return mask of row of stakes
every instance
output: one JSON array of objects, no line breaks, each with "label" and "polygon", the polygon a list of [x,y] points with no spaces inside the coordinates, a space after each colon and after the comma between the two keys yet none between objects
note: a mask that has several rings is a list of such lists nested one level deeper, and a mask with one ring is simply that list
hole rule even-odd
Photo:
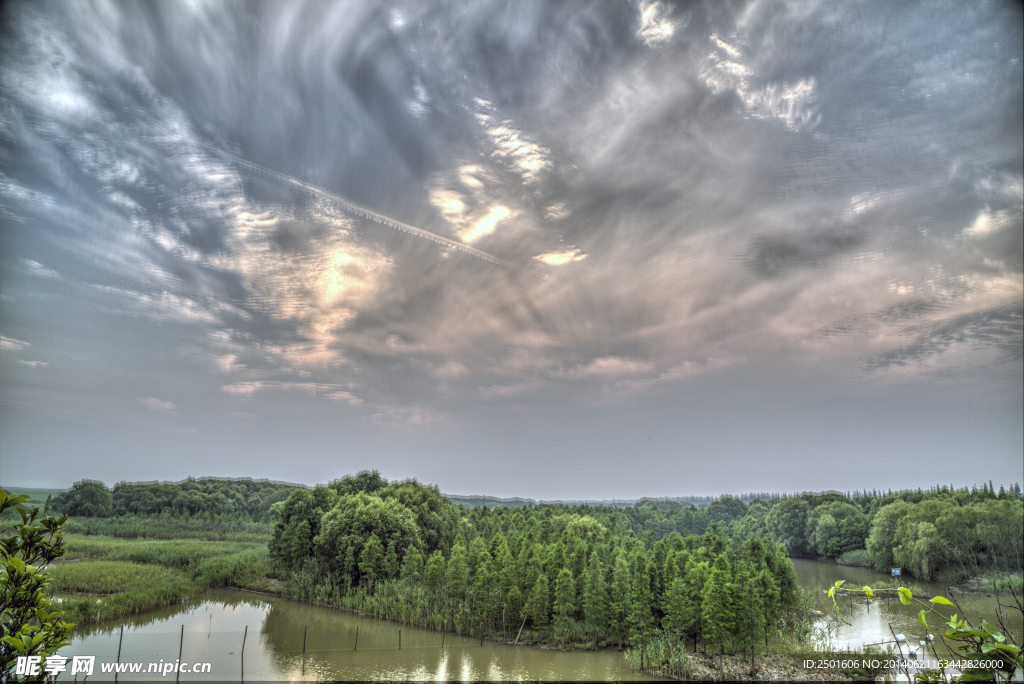
[{"label": "row of stakes", "polygon": [[[247,637],[248,626],[246,626],[243,635],[243,639],[240,657],[241,657],[241,667],[242,679],[244,682],[244,650]],[[120,634],[117,657],[117,662],[119,665],[121,654],[123,641],[124,627],[122,624]],[[178,660],[180,663],[183,651],[184,625],[182,625],[179,643],[179,655]],[[306,652],[306,645],[308,626],[304,626],[302,654]],[[358,650],[359,625],[357,625],[353,650]],[[399,627],[398,634],[398,647],[401,651],[401,639],[402,631]],[[441,648],[444,647],[446,633],[443,629],[442,634]],[[175,681],[180,682],[180,672],[177,672]],[[481,634],[480,641],[482,647],[484,643],[484,638]],[[115,677],[114,681],[117,682],[118,674],[115,669]]]}]

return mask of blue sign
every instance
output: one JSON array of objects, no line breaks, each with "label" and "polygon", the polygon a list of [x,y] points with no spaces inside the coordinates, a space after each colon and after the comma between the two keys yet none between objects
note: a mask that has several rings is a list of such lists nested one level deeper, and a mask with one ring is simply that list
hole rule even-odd
[{"label": "blue sign", "polygon": [[892,571],[892,575],[895,576],[900,576],[902,571],[898,568],[893,568]]}]

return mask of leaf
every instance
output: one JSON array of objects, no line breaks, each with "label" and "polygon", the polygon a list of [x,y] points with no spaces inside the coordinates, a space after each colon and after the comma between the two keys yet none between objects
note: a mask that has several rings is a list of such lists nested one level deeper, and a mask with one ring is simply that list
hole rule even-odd
[{"label": "leaf", "polygon": [[931,603],[936,603],[942,605],[954,606],[953,602],[941,596],[935,596],[930,599]]},{"label": "leaf", "polygon": [[919,612],[918,619],[922,626],[926,628],[928,627],[926,619],[926,613],[923,609]]},{"label": "leaf", "polygon": [[912,594],[911,590],[905,587],[900,587],[898,590],[899,596],[902,604],[909,606],[912,602]]},{"label": "leaf", "polygon": [[843,585],[845,582],[845,580],[837,580],[834,585],[835,587],[839,587]]},{"label": "leaf", "polygon": [[983,630],[991,634],[994,639],[999,642],[1005,641],[1005,637],[993,626],[985,620],[983,618],[982,622],[982,626]]}]

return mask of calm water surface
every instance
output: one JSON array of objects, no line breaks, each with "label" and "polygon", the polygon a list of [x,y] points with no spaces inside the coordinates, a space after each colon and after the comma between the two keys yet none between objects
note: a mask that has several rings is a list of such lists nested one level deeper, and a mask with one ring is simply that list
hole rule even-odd
[{"label": "calm water surface", "polygon": [[[863,598],[840,597],[841,616],[852,624],[846,625],[827,617],[819,621],[819,626],[829,634],[821,643],[830,642],[837,648],[856,649],[864,645],[893,640],[893,633],[904,634],[909,642],[916,644],[928,634],[917,620],[921,605],[904,606],[898,599],[885,600],[879,599],[872,603]],[[793,561],[801,586],[815,595],[818,609],[830,616],[835,614],[826,592],[837,580],[846,580],[846,584],[855,588],[873,584],[881,580],[891,582],[892,576],[867,569],[836,565],[832,563],[798,559]],[[913,578],[904,578],[904,583],[921,589],[923,593],[915,591],[915,597],[924,598],[939,595],[955,599],[972,622],[980,628],[982,618],[999,627],[997,612],[999,598],[994,595],[950,593],[946,587],[938,583],[921,582]],[[1007,626],[1019,644],[1024,632],[1020,612],[1008,619]],[[937,639],[947,629],[939,618],[931,614],[928,618],[929,630]],[[959,611],[947,606],[937,606],[939,612],[946,616]],[[1001,599],[1004,604],[1012,602],[1007,595]]]},{"label": "calm water surface", "polygon": [[[114,675],[100,673],[99,663],[115,662],[122,625],[121,662],[175,662],[181,647],[183,663],[211,662],[210,674],[181,674],[181,681],[240,681],[244,675],[245,681],[292,680],[576,680],[604,681],[657,679],[629,671],[620,651],[566,652],[530,647],[493,644],[470,638],[445,635],[443,649],[441,633],[355,615],[347,612],[234,590],[216,590],[203,595],[202,600],[149,613],[138,618],[76,628],[73,645],[61,650],[62,656],[95,655],[97,664],[93,680],[112,680]],[[175,675],[141,674],[130,679],[174,681]],[[74,678],[65,672],[58,681],[70,681]]]}]

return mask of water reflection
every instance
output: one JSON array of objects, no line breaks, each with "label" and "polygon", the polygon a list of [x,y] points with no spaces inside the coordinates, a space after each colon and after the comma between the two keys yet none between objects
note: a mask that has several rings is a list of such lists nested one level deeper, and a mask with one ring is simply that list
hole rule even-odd
[{"label": "water reflection", "polygon": [[[873,603],[861,597],[850,596],[838,598],[842,616],[849,625],[827,617],[819,624],[828,628],[830,644],[838,648],[856,649],[865,645],[893,641],[893,633],[904,633],[911,644],[915,644],[927,634],[916,618],[921,606],[904,606],[897,598],[879,598]],[[831,602],[824,592],[838,580],[844,580],[852,587],[871,585],[879,581],[891,581],[892,577],[868,569],[837,565],[830,563],[797,559],[793,561],[801,586],[814,594],[817,608],[829,616],[834,614]],[[916,588],[915,596],[923,599],[938,595],[954,598],[961,608],[939,609],[944,616],[955,612],[966,615],[977,625],[983,618],[995,626],[1000,624],[998,611],[999,599],[995,595],[950,593],[948,588],[937,582],[923,582],[909,578],[909,584]],[[1024,628],[1020,613],[1004,616],[1003,620],[1009,632],[1020,643]],[[929,627],[928,632],[939,635],[945,632],[945,628],[936,615],[929,615],[927,619]]]},{"label": "water reflection", "polygon": [[[591,653],[568,653],[536,648],[487,643],[481,645],[478,639],[445,635],[442,650],[440,633],[326,608],[232,590],[216,590],[196,600],[137,617],[76,630],[73,643],[61,655],[95,655],[97,664],[93,679],[113,680],[113,674],[100,672],[101,665],[116,662],[120,647],[122,663],[173,663],[180,657],[183,663],[211,663],[210,673],[182,674],[181,681],[213,681],[323,680],[651,680],[626,669],[621,653],[614,651]],[[166,679],[162,674],[142,672],[131,679],[153,680]],[[67,671],[59,677],[60,682],[74,679]]]}]

